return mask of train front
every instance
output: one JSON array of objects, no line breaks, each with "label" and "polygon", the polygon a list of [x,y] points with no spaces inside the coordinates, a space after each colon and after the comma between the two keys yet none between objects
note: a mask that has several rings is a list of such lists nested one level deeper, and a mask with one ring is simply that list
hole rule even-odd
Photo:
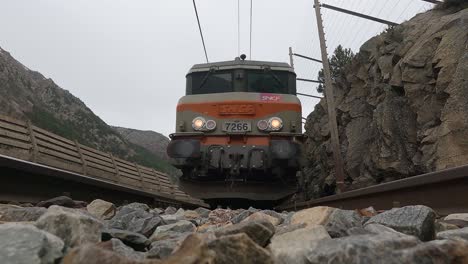
[{"label": "train front", "polygon": [[168,153],[176,167],[182,169],[183,175],[180,179],[180,187],[192,196],[204,199],[214,199],[237,198],[253,200],[278,200],[296,192],[296,174],[300,169],[300,158],[302,134],[301,105],[296,95],[296,76],[292,68],[286,63],[246,61],[237,58],[233,61],[193,65],[186,77],[187,82],[186,95],[180,99],[177,107],[176,132],[171,135],[171,142],[168,147]]}]

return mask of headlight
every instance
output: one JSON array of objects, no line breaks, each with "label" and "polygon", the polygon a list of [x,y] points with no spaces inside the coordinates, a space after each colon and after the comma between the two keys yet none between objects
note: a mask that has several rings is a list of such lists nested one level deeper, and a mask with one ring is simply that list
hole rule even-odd
[{"label": "headlight", "polygon": [[214,130],[216,127],[216,122],[213,120],[208,120],[207,119],[206,124],[205,126],[207,130]]},{"label": "headlight", "polygon": [[282,128],[283,124],[282,120],[278,117],[271,117],[269,121],[269,126],[271,130],[276,131],[280,130]]},{"label": "headlight", "polygon": [[200,117],[196,117],[192,122],[192,126],[194,130],[202,130],[205,125],[205,123],[206,123],[204,118]]},{"label": "headlight", "polygon": [[266,120],[260,120],[259,122],[258,120],[257,126],[259,130],[264,131],[268,129],[269,125],[268,121]]}]

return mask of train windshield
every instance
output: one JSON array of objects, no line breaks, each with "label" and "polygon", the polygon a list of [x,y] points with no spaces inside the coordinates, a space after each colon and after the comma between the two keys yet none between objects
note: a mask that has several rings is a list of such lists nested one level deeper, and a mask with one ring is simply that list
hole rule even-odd
[{"label": "train windshield", "polygon": [[218,93],[233,92],[233,78],[231,72],[201,72],[199,73],[193,73],[191,77],[192,77],[192,90],[191,94],[205,94]]},{"label": "train windshield", "polygon": [[288,72],[280,71],[273,71],[270,70],[266,71],[247,71],[247,92],[264,93],[272,93],[287,94],[289,93],[288,84],[288,78],[289,80]]},{"label": "train windshield", "polygon": [[200,72],[194,72],[187,75],[187,87],[186,94],[209,94],[218,93],[239,92],[262,93],[291,94],[296,94],[295,80],[295,74],[291,72],[266,69],[233,69],[231,70],[212,70]]}]

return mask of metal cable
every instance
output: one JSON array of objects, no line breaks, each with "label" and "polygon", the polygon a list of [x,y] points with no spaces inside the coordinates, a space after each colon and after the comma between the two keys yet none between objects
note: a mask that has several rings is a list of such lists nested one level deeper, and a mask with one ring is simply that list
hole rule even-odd
[{"label": "metal cable", "polygon": [[253,0],[250,0],[250,39],[249,56],[250,60],[252,60],[252,9],[253,11],[252,7],[253,3],[252,5]]},{"label": "metal cable", "polygon": [[238,13],[238,52],[237,56],[240,56],[240,0],[237,1],[238,5],[238,11],[237,9]]},{"label": "metal cable", "polygon": [[206,59],[207,63],[209,62],[207,52],[205,43],[203,35],[201,26],[197,9],[196,5],[195,0],[193,0],[193,4],[197,20],[200,34],[203,46]]}]

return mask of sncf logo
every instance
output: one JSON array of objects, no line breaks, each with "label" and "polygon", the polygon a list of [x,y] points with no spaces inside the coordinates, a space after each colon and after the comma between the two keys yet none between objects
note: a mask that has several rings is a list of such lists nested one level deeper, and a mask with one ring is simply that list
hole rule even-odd
[{"label": "sncf logo", "polygon": [[281,100],[281,95],[269,94],[261,94],[260,96],[260,100],[262,101],[266,101],[277,102]]}]

